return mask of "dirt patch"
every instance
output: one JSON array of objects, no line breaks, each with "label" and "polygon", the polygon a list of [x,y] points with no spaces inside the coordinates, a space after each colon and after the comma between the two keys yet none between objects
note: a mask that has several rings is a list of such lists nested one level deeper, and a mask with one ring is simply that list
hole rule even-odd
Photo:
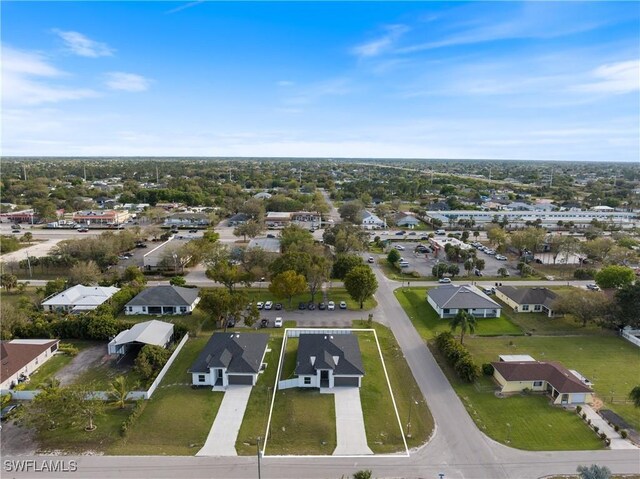
[{"label": "dirt patch", "polygon": [[2,423],[1,440],[1,452],[3,457],[12,456],[30,456],[35,454],[37,449],[37,444],[35,440],[35,431],[26,427],[21,426],[16,422],[10,420]]},{"label": "dirt patch", "polygon": [[60,370],[56,375],[57,378],[62,386],[67,386],[71,384],[84,372],[109,360],[106,345],[100,345],[92,346],[81,351],[73,358],[71,362]]}]

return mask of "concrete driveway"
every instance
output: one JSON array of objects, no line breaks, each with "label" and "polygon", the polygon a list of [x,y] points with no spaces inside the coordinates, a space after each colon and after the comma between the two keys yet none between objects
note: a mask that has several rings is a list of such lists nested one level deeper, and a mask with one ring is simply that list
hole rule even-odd
[{"label": "concrete driveway", "polygon": [[356,387],[337,387],[335,388],[322,390],[323,393],[333,393],[335,400],[337,446],[332,455],[342,456],[363,455],[369,455],[373,454],[367,444],[365,428],[360,398],[360,390]]},{"label": "concrete driveway", "polygon": [[237,456],[237,452],[235,448],[237,437],[244,415],[252,388],[252,386],[238,385],[232,385],[227,388],[217,414],[205,443],[196,456]]}]

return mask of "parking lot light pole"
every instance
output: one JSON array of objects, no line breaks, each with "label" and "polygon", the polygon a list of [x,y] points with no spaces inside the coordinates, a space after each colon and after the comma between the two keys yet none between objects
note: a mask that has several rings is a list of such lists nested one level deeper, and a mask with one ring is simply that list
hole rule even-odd
[{"label": "parking lot light pole", "polygon": [[258,474],[258,479],[261,479],[261,459],[260,442],[261,438],[259,437],[258,436],[256,445],[257,447],[257,454]]}]

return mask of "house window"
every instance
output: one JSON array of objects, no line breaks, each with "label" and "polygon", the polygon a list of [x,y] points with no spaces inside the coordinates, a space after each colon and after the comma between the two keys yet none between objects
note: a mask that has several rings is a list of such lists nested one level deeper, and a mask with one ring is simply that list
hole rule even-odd
[{"label": "house window", "polygon": [[185,306],[181,306],[180,308],[180,312],[183,313],[184,313],[188,310],[187,309]]},{"label": "house window", "polygon": [[52,353],[56,351],[58,349],[58,345],[57,344],[53,344],[55,345],[51,346],[50,350]]},{"label": "house window", "polygon": [[205,382],[205,376],[204,374],[200,374],[198,377],[198,382]]},{"label": "house window", "polygon": [[129,313],[130,312],[134,311],[133,310],[133,309],[130,305],[128,308]]},{"label": "house window", "polygon": [[534,381],[533,386],[536,387],[541,387],[543,385],[543,381]]},{"label": "house window", "polygon": [[311,377],[304,377],[304,384],[306,385],[310,385],[311,383]]},{"label": "house window", "polygon": [[450,310],[447,308],[445,309],[443,309],[443,313],[445,314],[449,314]]},{"label": "house window", "polygon": [[525,305],[523,305],[522,308],[523,311],[529,311],[529,305],[527,304]]},{"label": "house window", "polygon": [[143,306],[142,309],[143,312],[146,312],[147,309],[146,306]]},{"label": "house window", "polygon": [[540,311],[541,309],[541,305],[534,305],[534,311]]}]

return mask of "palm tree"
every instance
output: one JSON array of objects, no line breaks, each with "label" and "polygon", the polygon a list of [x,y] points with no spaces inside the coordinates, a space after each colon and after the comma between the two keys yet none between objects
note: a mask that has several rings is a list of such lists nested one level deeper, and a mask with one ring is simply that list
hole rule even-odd
[{"label": "palm tree", "polygon": [[634,387],[629,394],[629,397],[637,408],[640,408],[640,385],[635,387]]},{"label": "palm tree", "polygon": [[111,388],[108,392],[109,397],[113,400],[113,404],[117,404],[120,409],[124,409],[126,400],[128,395],[130,391],[127,382],[126,378],[123,376],[117,376],[111,384]]},{"label": "palm tree", "polygon": [[477,323],[476,318],[471,314],[463,310],[459,310],[456,316],[452,318],[450,322],[451,330],[455,331],[459,326],[461,331],[460,340],[461,344],[463,344],[463,338],[467,331],[474,334]]}]

